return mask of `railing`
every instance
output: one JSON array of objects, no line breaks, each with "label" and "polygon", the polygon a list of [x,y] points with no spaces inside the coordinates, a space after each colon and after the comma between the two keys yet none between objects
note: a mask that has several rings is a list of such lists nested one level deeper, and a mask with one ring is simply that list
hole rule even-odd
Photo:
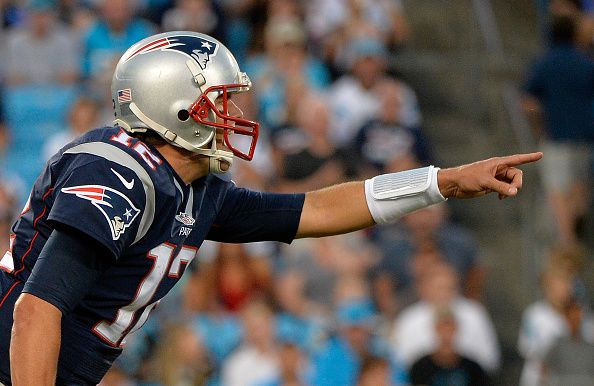
[{"label": "railing", "polygon": [[[530,184],[526,184],[522,193],[521,217],[522,221],[521,238],[522,242],[523,282],[526,288],[535,292],[539,287],[538,278],[541,267],[541,257],[545,253],[543,244],[538,242],[538,221],[537,217],[538,209],[541,204],[539,201],[538,189]],[[535,145],[535,139],[532,133],[529,122],[521,108],[521,93],[514,84],[508,82],[503,85],[502,95],[504,103],[515,138],[515,140],[521,152],[529,152],[534,151]]]},{"label": "railing", "polygon": [[[537,190],[527,184],[521,195],[521,242],[522,248],[521,255],[523,284],[527,293],[533,293],[538,286],[537,277],[540,270],[540,257],[543,253],[542,247],[538,241],[538,233],[536,216],[538,203]],[[505,82],[502,86],[502,97],[516,142],[521,152],[529,152],[534,150],[535,142],[529,123],[521,107],[521,95],[516,85],[510,82]],[[487,52],[504,58],[504,48],[500,32],[492,5],[491,0],[473,0],[473,8],[482,33]]]}]

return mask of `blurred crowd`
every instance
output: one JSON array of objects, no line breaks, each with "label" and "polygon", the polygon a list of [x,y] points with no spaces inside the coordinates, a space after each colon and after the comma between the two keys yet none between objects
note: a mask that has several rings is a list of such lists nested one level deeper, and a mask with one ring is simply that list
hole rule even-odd
[{"label": "blurred crowd", "polygon": [[594,378],[594,327],[589,307],[591,303],[583,277],[584,266],[587,262],[585,247],[589,242],[585,225],[592,206],[592,194],[594,154],[594,2],[590,0],[551,0],[537,2],[541,16],[541,37],[544,48],[527,70],[523,87],[524,94],[523,107],[534,131],[538,146],[546,153],[540,168],[541,183],[550,211],[549,233],[558,246],[550,249],[550,256],[544,263],[540,279],[542,299],[528,306],[523,313],[518,341],[518,349],[525,362],[520,379],[520,386],[557,385],[588,385]]},{"label": "blurred crowd", "polygon": [[550,0],[542,38],[546,49],[537,57],[527,72],[524,88],[525,93],[524,108],[531,122],[540,148],[545,152],[546,156],[540,164],[542,185],[554,219],[552,229],[559,243],[570,246],[583,242],[585,220],[592,202],[592,174],[594,139],[594,111],[592,107],[594,99],[594,3],[590,0]]},{"label": "blurred crowd", "polygon": [[[280,192],[306,191],[349,180],[431,164],[436,150],[426,135],[416,93],[389,64],[392,57],[407,44],[411,34],[401,0],[0,0],[0,225],[4,231],[0,243],[8,244],[9,227],[43,163],[66,143],[91,128],[113,124],[110,84],[114,67],[122,53],[137,41],[159,31],[190,30],[211,34],[229,47],[254,83],[252,92],[238,95],[235,100],[246,116],[261,121],[261,136],[253,162],[236,161],[232,177],[241,187]],[[502,360],[496,331],[483,301],[486,274],[477,243],[471,231],[452,221],[447,203],[409,214],[401,223],[338,237],[295,241],[290,247],[271,243],[241,245],[205,243],[180,284],[165,298],[142,329],[129,337],[123,354],[101,386],[183,386],[187,385],[256,386],[309,386],[490,385],[496,379]],[[577,215],[555,200],[555,190],[547,190],[570,225],[558,225],[559,246],[547,261],[542,279],[543,299],[526,309],[519,337],[519,351],[526,361],[522,385],[539,385],[542,377],[569,386],[566,376],[594,376],[591,343],[594,331],[588,328],[588,299],[580,275],[584,254],[576,240]],[[535,80],[527,80],[527,111],[546,110],[548,92]],[[583,366],[567,359],[573,350],[583,350]],[[594,98],[594,76],[588,90],[591,103]],[[581,207],[588,207],[587,190]],[[575,183],[588,181],[580,174]],[[553,37],[554,28],[543,33]]]}]

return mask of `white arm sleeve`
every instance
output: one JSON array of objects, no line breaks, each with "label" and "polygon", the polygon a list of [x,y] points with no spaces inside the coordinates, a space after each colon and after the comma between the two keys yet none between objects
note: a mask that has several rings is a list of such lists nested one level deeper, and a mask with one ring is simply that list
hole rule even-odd
[{"label": "white arm sleeve", "polygon": [[437,181],[438,168],[430,166],[396,173],[385,174],[374,177],[365,181],[365,193],[368,207],[373,218],[377,224],[384,224],[394,222],[404,215],[414,211],[446,200],[440,193]]}]

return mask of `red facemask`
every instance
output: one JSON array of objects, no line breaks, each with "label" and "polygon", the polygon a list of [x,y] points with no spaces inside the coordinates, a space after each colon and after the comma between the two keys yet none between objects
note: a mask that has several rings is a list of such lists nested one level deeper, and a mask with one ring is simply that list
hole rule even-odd
[{"label": "red facemask", "polygon": [[[223,129],[223,139],[225,144],[232,152],[235,156],[248,161],[252,160],[259,133],[259,123],[257,122],[229,115],[228,108],[229,96],[229,92],[245,89],[248,86],[244,84],[229,84],[209,87],[189,109],[190,116],[199,124]],[[230,134],[246,136],[250,138],[249,144],[241,148],[235,144],[230,139]],[[217,108],[207,95],[214,92],[222,96],[222,111]],[[210,112],[211,112],[223,122],[210,121]]]}]

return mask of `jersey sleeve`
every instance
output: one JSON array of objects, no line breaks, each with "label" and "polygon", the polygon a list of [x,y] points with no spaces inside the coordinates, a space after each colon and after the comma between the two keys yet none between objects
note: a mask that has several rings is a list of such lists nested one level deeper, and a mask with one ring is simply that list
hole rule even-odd
[{"label": "jersey sleeve", "polygon": [[[31,294],[55,306],[65,315],[73,310],[92,287],[110,263],[110,259],[105,259],[105,253],[102,247],[94,240],[85,235],[69,229],[56,229],[52,233],[43,248],[22,291]],[[55,269],[56,266],[68,268],[66,269]]]},{"label": "jersey sleeve", "polygon": [[305,194],[281,194],[257,192],[234,186],[228,190],[222,203],[218,214],[206,239],[223,242],[240,243],[263,241],[278,241],[289,243],[294,239],[298,228],[305,197]]},{"label": "jersey sleeve", "polygon": [[146,203],[146,197],[142,182],[136,173],[131,169],[123,165],[101,158],[96,157],[89,162],[83,163],[64,172],[58,178],[54,187],[54,201],[48,216],[48,221],[67,225],[89,236],[98,241],[108,249],[114,256],[118,257],[126,246],[131,245],[136,239]]}]

